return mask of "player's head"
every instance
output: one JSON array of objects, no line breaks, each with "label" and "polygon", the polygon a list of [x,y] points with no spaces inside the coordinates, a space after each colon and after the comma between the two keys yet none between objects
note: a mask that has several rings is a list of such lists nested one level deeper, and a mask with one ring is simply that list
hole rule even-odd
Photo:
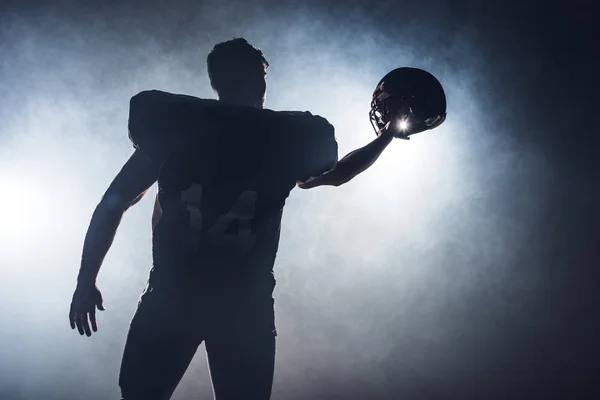
[{"label": "player's head", "polygon": [[232,103],[263,108],[266,92],[266,74],[269,64],[261,50],[254,47],[241,37],[215,45],[209,54],[207,60],[208,73],[212,87],[217,94],[220,100]]}]

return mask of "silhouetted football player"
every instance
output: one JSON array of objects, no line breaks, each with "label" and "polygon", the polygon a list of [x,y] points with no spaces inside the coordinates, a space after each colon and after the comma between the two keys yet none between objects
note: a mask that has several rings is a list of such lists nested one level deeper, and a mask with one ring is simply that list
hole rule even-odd
[{"label": "silhouetted football player", "polygon": [[122,362],[119,382],[124,400],[161,400],[170,398],[201,342],[205,342],[215,397],[219,400],[236,399],[266,400],[270,398],[274,371],[275,339],[273,292],[275,281],[272,272],[278,246],[283,205],[298,181],[301,187],[343,184],[370,166],[394,137],[386,129],[371,143],[338,161],[334,128],[324,119],[306,112],[280,112],[264,109],[267,62],[262,53],[241,38],[215,45],[208,57],[208,74],[219,101],[155,91],[144,91],[133,97],[130,102],[129,135],[135,150],[111,184],[94,211],[85,240],[80,271],[69,314],[71,327],[88,336],[97,330],[95,309],[104,310],[102,296],[96,285],[96,277],[125,211],[140,200],[157,180],[159,191],[153,217],[153,269],[130,326]]}]

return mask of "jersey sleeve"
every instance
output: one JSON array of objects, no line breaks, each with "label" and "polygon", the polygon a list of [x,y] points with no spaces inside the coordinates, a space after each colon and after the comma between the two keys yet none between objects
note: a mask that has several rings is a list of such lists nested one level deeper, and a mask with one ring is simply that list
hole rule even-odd
[{"label": "jersey sleeve", "polygon": [[335,135],[335,128],[324,118],[306,112],[299,116],[296,124],[296,129],[292,129],[290,155],[295,165],[293,169],[295,181],[305,181],[312,177],[320,175],[334,167],[338,160],[338,147]]}]

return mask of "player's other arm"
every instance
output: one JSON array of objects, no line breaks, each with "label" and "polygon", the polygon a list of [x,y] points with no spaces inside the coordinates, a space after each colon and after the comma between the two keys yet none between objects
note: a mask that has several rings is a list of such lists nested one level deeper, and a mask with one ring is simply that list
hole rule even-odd
[{"label": "player's other arm", "polygon": [[89,312],[93,330],[96,330],[94,311],[96,306],[103,310],[101,295],[95,285],[97,276],[103,261],[111,245],[123,215],[129,208],[141,200],[144,195],[157,179],[158,166],[138,150],[136,150],[119,172],[108,188],[94,211],[85,237],[80,268],[77,280],[77,287],[74,294],[69,317],[72,329],[77,326],[80,334],[91,334],[87,321],[87,316]]},{"label": "player's other arm", "polygon": [[112,243],[123,214],[132,206],[139,202],[149,188],[155,183],[157,175],[157,169],[148,158],[136,150],[125,164],[112,182],[95,209],[85,238],[81,264],[78,279],[78,284],[94,284],[102,263]]},{"label": "player's other arm", "polygon": [[338,161],[331,169],[318,176],[310,178],[304,182],[298,182],[298,187],[304,189],[308,189],[323,185],[338,186],[346,183],[367,169],[375,162],[386,147],[390,144],[394,137],[392,131],[387,129],[389,123],[380,133],[378,137],[365,146],[351,152]]}]

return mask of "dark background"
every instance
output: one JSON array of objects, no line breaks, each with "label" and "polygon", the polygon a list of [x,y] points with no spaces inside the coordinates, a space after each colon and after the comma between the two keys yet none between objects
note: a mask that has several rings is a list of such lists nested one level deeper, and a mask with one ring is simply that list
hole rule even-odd
[{"label": "dark background", "polygon": [[[471,171],[485,171],[477,187],[490,189],[476,201],[466,193],[458,206],[440,211],[434,227],[454,238],[443,245],[432,245],[414,258],[431,259],[433,278],[417,282],[432,286],[398,304],[391,297],[399,292],[366,281],[364,286],[334,284],[348,278],[335,251],[323,250],[319,270],[281,275],[279,294],[280,335],[274,399],[468,399],[599,398],[597,380],[600,357],[598,310],[598,267],[600,263],[600,147],[597,128],[600,51],[593,1],[534,1],[230,1],[212,2],[172,0],[136,2],[3,2],[0,6],[0,120],[0,141],[3,173],[17,167],[20,147],[11,147],[24,133],[15,129],[26,117],[22,112],[42,93],[67,93],[90,111],[111,92],[122,96],[122,109],[132,92],[119,91],[123,79],[118,70],[137,71],[172,58],[184,58],[204,72],[204,57],[215,42],[242,35],[286,65],[286,71],[272,71],[274,82],[307,78],[294,72],[321,61],[336,66],[322,48],[334,49],[350,70],[354,65],[369,76],[381,76],[398,63],[390,59],[408,45],[418,49],[412,59],[448,79],[474,70],[465,88],[479,104],[452,100],[462,94],[460,81],[448,82],[449,116],[460,115],[462,125],[483,129],[456,134],[454,142],[466,145],[464,162]],[[53,323],[33,323],[29,319],[66,319],[66,313],[43,312],[46,303],[60,302],[65,310],[71,293],[68,285],[53,284],[53,266],[43,271],[20,268],[26,261],[5,250],[0,261],[4,324],[0,321],[0,399],[69,398],[116,398],[116,371],[126,327],[146,272],[123,272],[138,285],[129,290],[125,279],[107,278],[128,308],[118,315],[119,323],[105,321],[104,328],[120,331],[106,340],[98,336],[82,348],[73,332],[53,331]],[[337,87],[355,84],[347,73],[333,67],[310,84],[322,101],[342,104]],[[416,217],[417,226],[374,225],[372,233],[390,238],[390,250],[426,221]],[[293,271],[310,260],[287,245],[296,237],[284,235],[280,262]],[[185,379],[176,395],[183,399],[209,397],[205,376],[199,385]],[[269,96],[283,108],[304,108],[282,85]],[[82,235],[92,205],[107,181],[106,177],[88,200],[76,231]],[[125,155],[125,137],[102,133],[93,140],[119,142]],[[488,154],[513,154],[506,163],[487,164]],[[74,243],[69,279],[74,280],[80,243]],[[377,276],[390,281],[407,279],[400,271],[390,270]],[[88,155],[98,162],[112,160],[110,148],[99,146],[102,156]],[[154,84],[151,73],[132,86],[140,90]],[[479,247],[474,258],[456,256],[467,246]],[[351,331],[337,319],[371,324]],[[301,33],[305,25],[306,37],[292,40],[285,34],[289,28]],[[82,183],[98,178],[90,167],[82,172]],[[505,238],[497,252],[487,252],[495,238]],[[135,252],[149,252],[142,239],[135,239]],[[493,219],[480,237],[477,226],[488,217]],[[292,208],[292,221],[307,215],[300,208]],[[377,176],[396,175],[395,169],[378,169]],[[50,234],[40,237],[47,243],[62,238]],[[406,257],[399,247],[387,257]],[[335,229],[324,228],[324,243]],[[189,76],[173,70],[173,80]],[[456,40],[470,44],[461,52]],[[125,264],[138,261],[137,256],[127,256]],[[153,51],[135,51],[143,43]],[[469,116],[485,122],[469,125]],[[95,146],[80,145],[90,155]],[[472,218],[474,224],[464,225],[461,218]],[[320,301],[320,292],[335,300]],[[109,172],[116,171],[120,161],[114,161]],[[357,194],[348,188],[340,197]],[[201,366],[192,371],[206,375]],[[63,190],[56,198],[69,197]]]}]

